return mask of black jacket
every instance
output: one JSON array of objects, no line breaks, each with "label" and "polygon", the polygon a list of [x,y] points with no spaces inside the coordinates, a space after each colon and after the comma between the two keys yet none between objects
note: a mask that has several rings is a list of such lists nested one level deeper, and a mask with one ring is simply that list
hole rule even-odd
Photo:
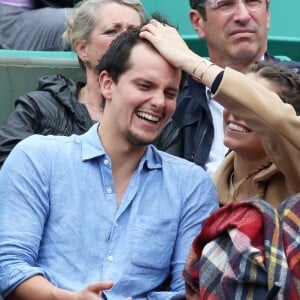
[{"label": "black jacket", "polygon": [[206,99],[206,87],[202,84],[192,79],[192,77],[188,75],[184,86],[178,96],[176,110],[172,118],[159,136],[155,144],[158,149],[194,162],[204,168],[209,154],[214,136],[214,130],[212,120],[212,116]]},{"label": "black jacket", "polygon": [[72,80],[60,75],[53,75],[40,78],[39,85],[37,90],[24,95],[17,99],[15,104],[15,108],[8,118],[8,119],[0,129],[0,167],[10,152],[18,142],[29,136],[34,134],[49,135],[61,135],[68,136],[72,134],[80,134],[86,132],[94,123],[91,119],[89,114],[85,106],[77,101],[78,90],[85,85],[82,83],[76,83]]}]

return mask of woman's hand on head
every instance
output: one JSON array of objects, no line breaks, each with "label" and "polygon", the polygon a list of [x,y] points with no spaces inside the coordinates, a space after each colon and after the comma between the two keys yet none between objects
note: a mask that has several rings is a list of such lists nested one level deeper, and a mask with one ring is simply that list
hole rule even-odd
[{"label": "woman's hand on head", "polygon": [[175,28],[166,24],[163,24],[156,20],[152,19],[149,23],[142,27],[140,34],[140,37],[148,40],[160,53],[168,62],[176,67],[184,70],[190,73],[190,66],[194,66],[194,62],[199,60],[200,57],[191,50],[189,48],[178,32]]}]

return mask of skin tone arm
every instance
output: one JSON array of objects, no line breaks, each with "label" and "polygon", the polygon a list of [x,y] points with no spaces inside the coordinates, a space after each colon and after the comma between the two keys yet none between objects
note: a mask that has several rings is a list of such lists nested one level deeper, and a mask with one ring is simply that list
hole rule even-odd
[{"label": "skin tone arm", "polygon": [[101,300],[101,291],[108,290],[113,286],[113,282],[111,281],[96,282],[89,285],[82,290],[77,292],[74,292],[58,288],[53,285],[46,279],[42,276],[34,276],[25,281],[16,288],[11,294],[8,299],[11,300],[49,300]]},{"label": "skin tone arm", "polygon": [[180,36],[176,29],[170,26],[161,24],[161,23],[155,20],[151,20],[151,22],[144,26],[141,31],[140,36],[150,41],[159,52],[174,66],[181,69],[190,74],[210,88],[215,78],[223,69],[220,67],[210,63],[208,60],[201,57],[188,48],[188,46]]}]

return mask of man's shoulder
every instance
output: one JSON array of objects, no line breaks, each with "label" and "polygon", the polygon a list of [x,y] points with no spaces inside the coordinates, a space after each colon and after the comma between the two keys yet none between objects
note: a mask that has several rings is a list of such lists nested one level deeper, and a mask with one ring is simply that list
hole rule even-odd
[{"label": "man's shoulder", "polygon": [[[212,180],[209,174],[200,166],[183,158],[181,158],[158,150],[161,158],[161,172],[163,177],[158,176],[158,178],[163,178],[164,182],[169,183],[175,188],[179,191],[180,190],[184,192],[189,193],[194,187],[201,188],[205,187],[206,191],[210,193],[214,193],[215,191],[214,185]],[[199,199],[195,200],[199,202]]]},{"label": "man's shoulder", "polygon": [[20,147],[24,148],[33,149],[36,151],[42,151],[45,153],[54,153],[54,155],[58,153],[66,153],[69,151],[74,151],[74,147],[76,147],[79,145],[86,144],[92,147],[99,147],[99,140],[97,131],[98,123],[95,123],[89,130],[81,134],[73,134],[68,136],[58,135],[45,135],[35,134],[28,137],[19,142],[15,147]]},{"label": "man's shoulder", "polygon": [[183,169],[188,170],[191,172],[198,172],[202,173],[202,172],[206,173],[202,167],[196,164],[195,163],[181,157],[176,156],[168,153],[164,151],[159,150],[155,148],[155,149],[160,157],[162,162],[162,166],[166,168],[177,169],[180,173]]},{"label": "man's shoulder", "polygon": [[[24,139],[17,144],[12,150],[4,163],[3,167],[6,165],[13,169],[16,164],[21,169],[34,170],[39,170],[43,166],[49,163],[54,161],[58,161],[57,165],[62,166],[68,159],[72,159],[75,151],[71,151],[75,148],[69,146],[71,141],[73,137],[59,136],[53,136],[49,135],[47,136],[35,134]],[[36,166],[33,168],[32,166]]]},{"label": "man's shoulder", "polygon": [[61,144],[63,144],[62,148],[66,148],[66,144],[72,144],[77,141],[76,140],[77,135],[66,136],[46,135],[34,134],[24,139],[17,144],[16,147],[23,150],[28,149],[31,151],[42,151],[40,150],[46,151],[50,153],[55,149]]}]

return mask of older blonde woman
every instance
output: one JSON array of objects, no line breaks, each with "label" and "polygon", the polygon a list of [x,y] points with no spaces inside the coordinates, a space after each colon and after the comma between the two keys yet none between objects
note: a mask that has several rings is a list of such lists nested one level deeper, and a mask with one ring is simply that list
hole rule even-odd
[{"label": "older blonde woman", "polygon": [[24,95],[16,100],[16,106],[4,125],[0,129],[0,167],[12,149],[21,140],[33,134],[51,135],[70,135],[74,133],[79,134],[85,132],[97,121],[101,118],[102,110],[98,80],[94,68],[108,48],[112,40],[124,31],[141,24],[146,20],[146,15],[140,0],[88,0],[79,2],[68,19],[64,39],[78,55],[79,62],[86,75],[86,83],[74,81],[61,75],[49,76],[42,77],[39,81],[38,90]]}]

